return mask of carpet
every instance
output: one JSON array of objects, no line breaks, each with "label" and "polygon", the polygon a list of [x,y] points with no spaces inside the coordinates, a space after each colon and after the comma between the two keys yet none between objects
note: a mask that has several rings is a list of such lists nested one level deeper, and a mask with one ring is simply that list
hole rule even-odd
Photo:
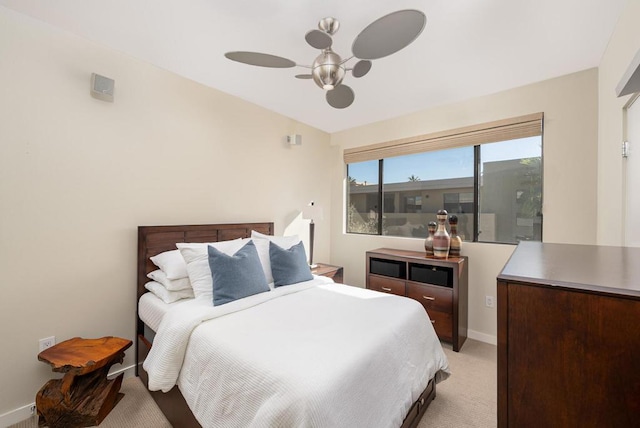
[{"label": "carpet", "polygon": [[448,379],[438,384],[436,390],[436,397],[427,410],[417,428],[492,428],[497,426],[497,346],[473,340],[468,339],[459,352],[453,352],[450,345],[442,344],[447,356],[452,374]]}]

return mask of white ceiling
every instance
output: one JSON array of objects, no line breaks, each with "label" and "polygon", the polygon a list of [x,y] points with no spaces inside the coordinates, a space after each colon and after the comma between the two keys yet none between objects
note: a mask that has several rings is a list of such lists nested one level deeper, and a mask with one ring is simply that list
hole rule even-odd
[{"label": "white ceiling", "polygon": [[[444,104],[455,102],[598,66],[619,16],[627,0],[347,0],[146,0],[0,0],[2,5],[206,85],[236,96],[328,132],[333,132]],[[370,73],[359,80],[347,75],[345,81],[355,92],[355,102],[342,111],[330,107],[325,100],[324,92],[311,81],[293,78],[297,74],[309,72],[305,68],[273,69],[246,65],[228,60],[223,55],[226,51],[242,50],[268,53],[288,58],[298,63],[310,65],[319,52],[305,43],[304,34],[316,27],[319,19],[329,16],[337,18],[342,26],[334,37],[334,50],[344,58],[350,56],[351,43],[360,31],[379,17],[400,9],[419,9],[428,16],[425,29],[415,42],[394,55],[374,61]]]}]

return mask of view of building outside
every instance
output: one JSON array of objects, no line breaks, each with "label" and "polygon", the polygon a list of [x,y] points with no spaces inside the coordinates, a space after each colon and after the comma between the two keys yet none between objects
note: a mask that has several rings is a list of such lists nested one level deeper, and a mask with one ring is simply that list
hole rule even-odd
[{"label": "view of building outside", "polygon": [[[347,233],[357,233],[378,234],[378,221],[382,221],[382,234],[386,235],[425,238],[428,222],[436,220],[436,211],[443,209],[458,216],[458,233],[467,241],[516,243],[521,240],[541,240],[542,169],[541,136],[480,146],[479,209],[474,206],[474,147],[465,147],[383,159],[383,205],[379,208],[378,161],[359,162],[348,165],[347,214]],[[479,229],[477,235],[474,227],[476,211],[478,216]],[[377,217],[382,211],[382,218]]]},{"label": "view of building outside", "polygon": [[481,225],[478,241],[491,242],[518,242],[524,240],[531,240],[540,241],[542,236],[542,166],[541,147],[531,147],[531,151],[514,152],[510,158],[503,154],[510,153],[515,143],[520,144],[520,140],[486,144],[481,146],[481,175],[479,199],[479,206],[480,218],[489,214],[495,217],[487,223],[487,230],[492,233],[486,237]]}]

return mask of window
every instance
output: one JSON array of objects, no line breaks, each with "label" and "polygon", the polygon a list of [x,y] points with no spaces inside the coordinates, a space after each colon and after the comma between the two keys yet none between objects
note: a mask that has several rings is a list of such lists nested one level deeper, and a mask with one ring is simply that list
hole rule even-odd
[{"label": "window", "polygon": [[480,145],[481,169],[481,177],[479,189],[479,217],[481,221],[480,234],[477,241],[494,242],[518,242],[524,240],[542,241],[542,158],[541,137],[531,137],[523,139]]},{"label": "window", "polygon": [[384,202],[383,206],[384,220],[382,234],[396,236],[426,237],[428,221],[435,220],[436,212],[447,205],[446,200],[455,194],[456,204],[449,204],[452,212],[459,212],[457,200],[460,193],[467,194],[473,191],[474,152],[473,146],[454,149],[401,156],[383,159],[383,188]]},{"label": "window", "polygon": [[356,163],[348,168],[348,185],[349,191],[347,192],[348,220],[347,230],[351,233],[372,234],[380,234],[378,218],[380,199],[379,176],[379,160]]},{"label": "window", "polygon": [[[348,178],[347,197],[347,233],[356,233],[424,238],[427,234],[427,223],[436,220],[436,212],[441,209],[458,216],[458,232],[465,241],[516,243],[522,240],[542,240],[542,114],[504,121],[512,129],[505,135],[494,123],[450,132],[464,142],[469,142],[469,130],[477,135],[472,144],[464,145],[444,133],[436,135],[437,142],[448,139],[440,150],[428,150],[431,145],[408,141],[414,146],[406,150],[407,140],[345,151]],[[532,116],[538,127],[528,125],[524,132],[513,132],[513,123],[531,122]],[[380,154],[388,155],[375,160],[349,161],[361,157],[372,157]],[[423,135],[418,142],[433,139]],[[478,131],[483,131],[482,138],[477,138]]]}]

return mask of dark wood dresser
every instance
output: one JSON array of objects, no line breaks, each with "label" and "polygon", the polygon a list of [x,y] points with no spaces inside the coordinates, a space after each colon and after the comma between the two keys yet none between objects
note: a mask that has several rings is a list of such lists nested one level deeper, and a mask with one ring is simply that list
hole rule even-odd
[{"label": "dark wood dresser", "polygon": [[497,279],[498,339],[498,427],[640,427],[640,248],[634,248],[521,242]]},{"label": "dark wood dresser", "polygon": [[385,248],[381,248],[366,252],[367,269],[366,287],[374,290],[408,297],[418,301],[424,306],[439,338],[452,344],[452,349],[458,352],[467,337],[468,283],[468,259],[464,257],[453,257],[446,259],[427,258],[424,252]]}]

